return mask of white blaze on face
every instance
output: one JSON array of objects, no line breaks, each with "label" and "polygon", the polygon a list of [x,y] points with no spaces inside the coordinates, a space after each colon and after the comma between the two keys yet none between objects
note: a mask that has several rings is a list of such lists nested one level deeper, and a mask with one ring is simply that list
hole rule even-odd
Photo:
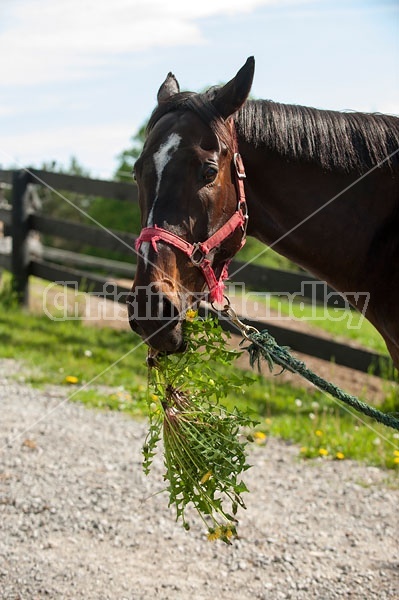
[{"label": "white blaze on face", "polygon": [[[153,204],[149,214],[146,227],[151,227],[154,225],[153,220],[155,206],[157,201],[164,169],[169,162],[179,146],[182,137],[175,133],[171,133],[168,138],[160,147],[153,157],[157,177],[155,195]],[[147,267],[150,242],[143,242],[142,247],[142,254],[144,259],[145,267]]]}]

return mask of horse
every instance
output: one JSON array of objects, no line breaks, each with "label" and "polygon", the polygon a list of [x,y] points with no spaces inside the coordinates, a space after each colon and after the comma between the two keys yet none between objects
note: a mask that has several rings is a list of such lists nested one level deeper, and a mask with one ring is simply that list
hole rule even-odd
[{"label": "horse", "polygon": [[201,93],[181,92],[177,79],[171,72],[159,88],[156,106],[149,120],[143,150],[134,167],[134,175],[138,186],[142,231],[137,241],[138,261],[134,282],[127,301],[130,325],[155,351],[171,353],[184,351],[183,323],[186,310],[204,298],[220,301],[229,262],[244,243],[246,234],[258,239],[349,298],[383,336],[395,366],[399,368],[399,118],[378,113],[342,112],[249,99],[254,73],[255,59],[251,57],[229,82]]}]

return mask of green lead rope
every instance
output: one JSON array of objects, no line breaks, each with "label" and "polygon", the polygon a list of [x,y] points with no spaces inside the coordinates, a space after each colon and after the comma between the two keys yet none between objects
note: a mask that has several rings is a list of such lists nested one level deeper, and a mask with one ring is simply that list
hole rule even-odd
[{"label": "green lead rope", "polygon": [[244,337],[252,343],[245,348],[249,353],[249,357],[251,368],[256,365],[260,366],[261,357],[266,360],[271,371],[275,363],[284,369],[300,375],[320,389],[355,409],[357,411],[372,418],[381,423],[389,427],[399,430],[399,413],[384,413],[377,409],[361,401],[356,397],[345,392],[332,383],[325,380],[307,368],[305,364],[291,355],[287,348],[279,346],[274,338],[269,334],[266,329],[261,332],[248,327]]}]

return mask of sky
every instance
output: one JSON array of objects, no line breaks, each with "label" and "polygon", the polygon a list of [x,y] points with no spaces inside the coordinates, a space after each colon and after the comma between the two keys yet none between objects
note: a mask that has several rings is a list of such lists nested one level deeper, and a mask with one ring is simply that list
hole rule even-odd
[{"label": "sky", "polygon": [[399,115],[399,6],[396,0],[199,0],[56,0],[0,0],[0,164],[2,168],[36,166],[54,160],[66,167],[73,155],[95,177],[110,178],[117,168],[117,155],[131,145],[131,138],[148,118],[155,105],[157,90],[170,70],[175,74],[182,90],[197,91],[230,80],[250,55],[255,56],[256,66],[252,97],[338,110],[376,111]]}]

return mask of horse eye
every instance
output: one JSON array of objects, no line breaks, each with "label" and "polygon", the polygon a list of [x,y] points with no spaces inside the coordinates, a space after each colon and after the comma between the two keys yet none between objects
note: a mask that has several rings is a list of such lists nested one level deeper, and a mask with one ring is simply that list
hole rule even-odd
[{"label": "horse eye", "polygon": [[217,168],[210,165],[205,165],[202,172],[203,178],[206,183],[210,183],[214,181],[217,176],[218,172]]}]

